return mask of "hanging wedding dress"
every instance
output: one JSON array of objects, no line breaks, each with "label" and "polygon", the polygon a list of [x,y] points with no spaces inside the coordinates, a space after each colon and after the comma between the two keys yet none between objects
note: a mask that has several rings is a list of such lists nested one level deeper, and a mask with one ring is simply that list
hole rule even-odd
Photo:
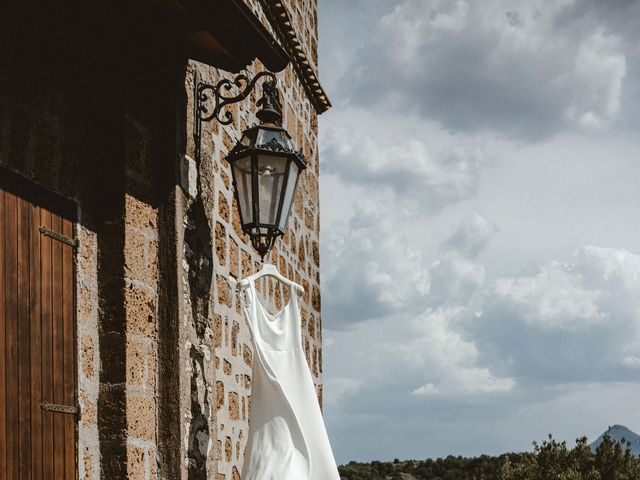
[{"label": "hanging wedding dress", "polygon": [[324,424],[311,375],[301,343],[302,336],[295,284],[290,287],[289,302],[277,315],[269,313],[258,299],[254,279],[249,277],[244,296],[244,314],[251,331],[254,347],[253,374],[249,430],[242,474],[242,480],[340,480]]}]

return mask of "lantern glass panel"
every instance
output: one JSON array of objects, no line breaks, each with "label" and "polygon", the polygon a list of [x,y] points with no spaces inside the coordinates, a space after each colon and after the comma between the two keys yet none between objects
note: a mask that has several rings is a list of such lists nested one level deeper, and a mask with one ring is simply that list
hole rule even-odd
[{"label": "lantern glass panel", "polygon": [[285,228],[292,205],[299,174],[299,166],[292,160],[290,164],[287,181],[282,207],[282,212],[278,227],[283,233]]},{"label": "lantern glass panel", "polygon": [[285,150],[293,150],[293,146],[289,137],[284,131],[280,130],[272,130],[264,128],[261,128],[258,133],[256,140],[256,145],[266,145],[271,143],[269,142],[276,142]]},{"label": "lantern glass panel", "polygon": [[253,196],[251,168],[251,156],[249,155],[237,159],[233,163],[233,168],[236,185],[241,220],[243,224],[253,223],[253,207],[252,209]]},{"label": "lantern glass panel", "polygon": [[266,225],[275,226],[282,189],[287,162],[287,157],[263,154],[258,154],[258,176],[259,208],[259,224]]}]

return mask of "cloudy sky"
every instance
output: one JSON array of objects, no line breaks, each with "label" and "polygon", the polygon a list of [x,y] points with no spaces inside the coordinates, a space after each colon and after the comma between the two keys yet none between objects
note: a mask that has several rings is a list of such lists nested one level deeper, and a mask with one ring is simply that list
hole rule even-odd
[{"label": "cloudy sky", "polygon": [[609,425],[619,422],[640,433],[640,70],[640,0],[319,0],[321,78],[335,106],[320,118],[325,410],[326,420],[337,461],[489,454],[530,449],[532,440],[543,440],[547,433],[570,441],[583,434],[594,440]]}]

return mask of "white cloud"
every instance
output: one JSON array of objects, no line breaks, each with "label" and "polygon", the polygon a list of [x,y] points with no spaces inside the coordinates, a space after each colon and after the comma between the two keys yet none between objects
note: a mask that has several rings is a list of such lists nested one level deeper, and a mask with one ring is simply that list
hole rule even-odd
[{"label": "white cloud", "polygon": [[371,192],[379,197],[382,189],[387,189],[392,195],[391,201],[398,204],[405,210],[410,206],[416,214],[427,214],[439,211],[446,205],[466,199],[474,195],[477,188],[479,171],[487,156],[478,145],[452,142],[439,150],[419,139],[407,137],[395,128],[378,129],[372,134],[360,126],[344,127],[325,129],[320,140],[323,158],[323,172],[337,175],[346,183],[371,187]]},{"label": "white cloud", "polygon": [[323,310],[323,318],[329,327],[342,328],[361,322],[415,309],[428,287],[425,271],[415,267],[422,262],[420,252],[412,246],[409,233],[396,223],[398,219],[391,214],[392,210],[374,209],[364,201],[355,206],[354,215],[346,222],[333,225],[323,241],[323,274],[322,281],[323,295],[332,300]]},{"label": "white cloud", "polygon": [[485,278],[485,271],[483,266],[478,263],[465,258],[451,255],[436,261],[432,266],[430,270],[430,292],[429,299],[431,304],[445,304],[451,302],[459,302],[463,304],[470,302],[473,294],[483,285]]},{"label": "white cloud", "polygon": [[363,384],[363,381],[349,378],[339,377],[331,377],[326,379],[323,390],[325,393],[325,401],[326,405],[332,408],[338,408],[349,396],[356,394]]},{"label": "white cloud", "polygon": [[413,391],[412,394],[417,395],[424,396],[428,396],[437,395],[441,393],[440,391],[433,383],[429,382],[429,383],[423,385]]},{"label": "white cloud", "polygon": [[578,86],[579,89],[566,109],[565,113],[568,119],[585,128],[603,128],[620,112],[620,102],[622,87],[622,81],[626,73],[626,59],[624,55],[613,53],[619,50],[619,38],[605,34],[601,28],[581,44],[575,59],[575,74],[580,78],[589,79]]},{"label": "white cloud", "polygon": [[470,315],[464,307],[455,308],[439,308],[423,315],[414,323],[417,331],[414,339],[405,346],[395,346],[403,352],[403,358],[414,368],[420,371],[422,377],[430,377],[428,382],[413,390],[414,395],[430,396],[441,395],[476,395],[508,392],[516,386],[515,378],[497,376],[488,369],[477,365],[479,357],[476,345],[457,331],[455,324],[461,316]]},{"label": "white cloud", "polygon": [[[324,82],[335,107],[321,117],[323,323],[329,347],[324,358],[328,426],[340,460],[502,452],[530,448],[530,442],[551,432],[569,440],[584,433],[599,434],[607,424],[630,422],[635,414],[640,364],[640,257],[621,248],[575,248],[589,243],[632,247],[640,240],[634,221],[638,211],[638,147],[635,117],[640,46],[637,24],[640,2],[625,0],[498,1],[420,0],[329,0],[318,5],[334,13],[320,22]],[[472,215],[456,229],[452,224],[474,209],[487,215]],[[616,398],[616,419],[611,420],[610,398]]]},{"label": "white cloud", "polygon": [[623,357],[622,361],[622,365],[626,367],[640,369],[640,356],[634,355],[627,355]]},{"label": "white cloud", "polygon": [[460,223],[456,229],[440,246],[443,256],[432,264],[430,271],[430,287],[429,296],[431,305],[455,304],[468,306],[472,306],[472,296],[483,286],[485,279],[485,270],[482,264],[478,261],[478,257],[484,250],[497,231],[497,227],[478,212],[474,212]]},{"label": "white cloud", "polygon": [[532,274],[498,279],[486,293],[483,311],[474,324],[469,324],[469,333],[482,348],[484,362],[500,366],[506,372],[519,378],[530,378],[551,383],[575,381],[602,381],[607,378],[628,379],[633,378],[640,341],[640,257],[623,249],[606,248],[587,246],[575,252],[569,262],[549,261]]},{"label": "white cloud", "polygon": [[640,299],[635,294],[640,292],[640,256],[632,253],[625,249],[607,248],[591,246],[587,246],[574,254],[576,266],[587,277],[596,279],[601,283],[611,284],[620,291],[627,291],[633,295],[629,299],[636,302],[640,307]]},{"label": "white cloud", "polygon": [[464,257],[474,259],[486,248],[489,242],[498,230],[497,226],[490,221],[478,212],[473,212],[460,223],[454,232],[441,246],[441,250],[447,252],[451,252]]},{"label": "white cloud", "polygon": [[429,271],[430,287],[428,298],[429,308],[413,322],[415,329],[414,339],[400,348],[406,361],[415,368],[423,370],[422,376],[429,377],[429,381],[412,391],[417,396],[486,394],[510,391],[517,384],[514,378],[495,376],[488,367],[478,365],[479,353],[476,344],[464,334],[464,325],[475,318],[473,295],[483,288],[484,280],[484,269],[478,259],[497,229],[491,222],[479,213],[475,212],[462,221],[454,231],[439,247],[444,254],[443,258],[435,262]]},{"label": "white cloud", "polygon": [[598,302],[606,295],[603,291],[590,290],[583,287],[582,276],[572,271],[572,267],[559,262],[551,262],[545,265],[535,276],[499,279],[495,285],[494,294],[497,301],[509,303],[522,314],[523,318],[529,323],[544,328],[581,328],[600,323],[606,319],[607,315],[599,310]]},{"label": "white cloud", "polygon": [[493,130],[523,138],[544,138],[562,129],[599,129],[607,127],[619,113],[623,80],[626,74],[627,55],[620,37],[611,32],[604,21],[593,18],[591,22],[563,22],[574,1],[455,0],[404,0],[380,20],[374,40],[361,51],[352,73],[347,75],[344,82],[353,86],[348,95],[358,103],[371,102],[371,98],[386,108],[415,110],[425,117],[434,118],[453,131],[474,131]]}]

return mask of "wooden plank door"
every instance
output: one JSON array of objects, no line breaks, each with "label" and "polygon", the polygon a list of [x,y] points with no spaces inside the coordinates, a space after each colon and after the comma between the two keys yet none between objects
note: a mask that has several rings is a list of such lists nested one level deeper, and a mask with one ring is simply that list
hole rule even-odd
[{"label": "wooden plank door", "polygon": [[0,480],[75,480],[76,474],[76,370],[73,231],[76,209],[68,202],[10,172],[0,169]]}]

